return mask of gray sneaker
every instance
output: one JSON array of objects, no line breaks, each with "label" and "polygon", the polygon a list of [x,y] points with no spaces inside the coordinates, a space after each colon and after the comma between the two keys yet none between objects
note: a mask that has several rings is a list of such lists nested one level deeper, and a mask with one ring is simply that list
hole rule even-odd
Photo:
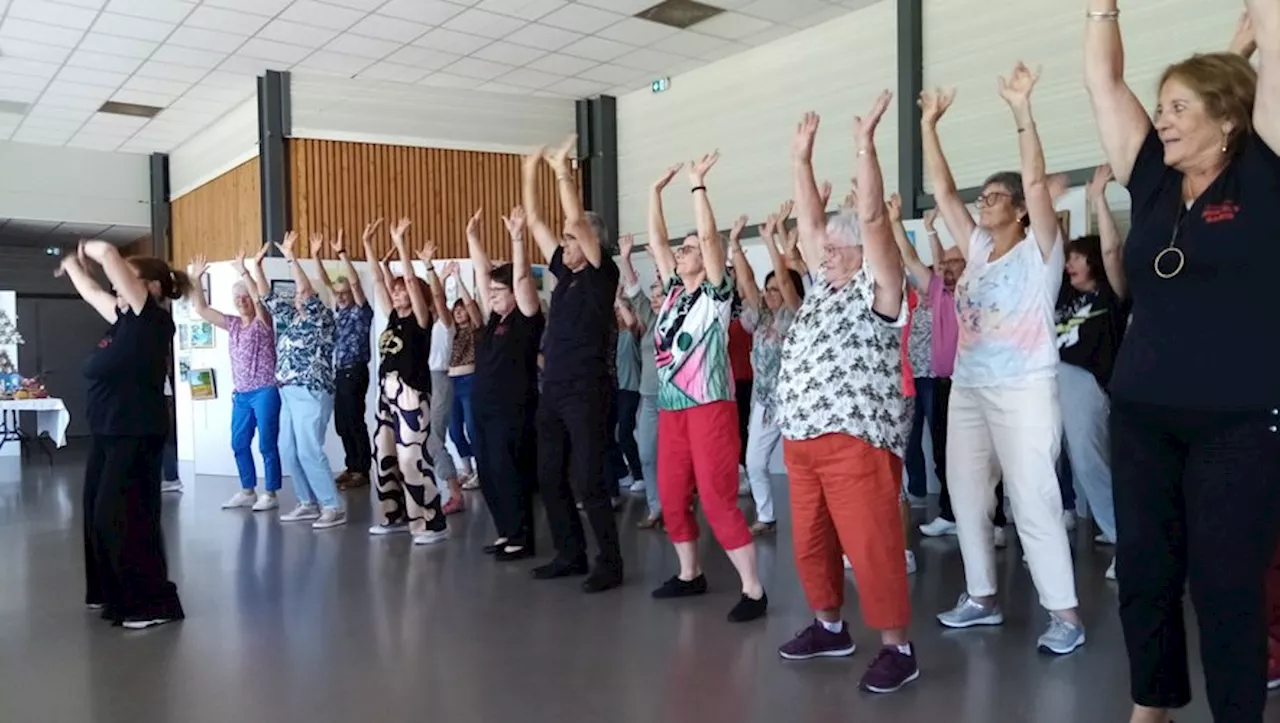
[{"label": "gray sneaker", "polygon": [[321,511],[319,506],[315,504],[306,504],[300,503],[290,512],[281,515],[280,521],[285,522],[291,522],[310,521],[318,519],[321,515]]},{"label": "gray sneaker", "polygon": [[998,603],[993,603],[987,606],[974,602],[967,593],[960,596],[954,608],[937,615],[938,622],[949,628],[960,629],[978,626],[997,626],[1003,624],[1003,616]]},{"label": "gray sneaker", "polygon": [[317,530],[329,529],[347,524],[347,516],[345,511],[337,508],[324,508],[319,517],[312,523],[312,528]]},{"label": "gray sneaker", "polygon": [[1059,655],[1066,655],[1083,646],[1086,640],[1084,628],[1069,622],[1059,617],[1055,613],[1050,613],[1051,617],[1048,629],[1038,638],[1038,647],[1041,651]]}]

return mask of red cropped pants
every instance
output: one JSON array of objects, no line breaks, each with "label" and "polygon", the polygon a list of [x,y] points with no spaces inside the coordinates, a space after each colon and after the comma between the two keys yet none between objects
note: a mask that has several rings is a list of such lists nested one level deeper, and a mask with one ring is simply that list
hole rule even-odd
[{"label": "red cropped pants", "polygon": [[698,540],[699,528],[692,507],[695,488],[702,509],[717,539],[727,552],[752,543],[752,536],[738,504],[738,463],[741,445],[736,403],[727,401],[707,404],[680,411],[660,410],[658,427],[658,490],[665,525],[673,544]]}]

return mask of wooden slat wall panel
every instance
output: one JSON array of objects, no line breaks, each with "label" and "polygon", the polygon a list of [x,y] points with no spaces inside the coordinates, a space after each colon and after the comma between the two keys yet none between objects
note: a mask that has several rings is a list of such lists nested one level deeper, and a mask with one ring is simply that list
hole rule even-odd
[{"label": "wooden slat wall panel", "polygon": [[[293,225],[305,245],[309,233],[317,231],[333,234],[342,229],[356,259],[364,255],[358,250],[361,231],[369,221],[384,217],[384,226],[374,240],[375,252],[381,255],[392,247],[385,226],[406,215],[411,219],[410,244],[418,248],[428,240],[437,241],[439,258],[462,258],[468,255],[465,234],[466,223],[476,208],[484,208],[480,239],[493,260],[510,259],[510,244],[501,217],[520,202],[521,159],[518,155],[306,139],[289,139]],[[558,234],[564,221],[553,174],[544,164],[538,183],[541,215]],[[543,261],[531,239],[529,244],[534,264]]]},{"label": "wooden slat wall panel", "polygon": [[257,249],[262,244],[259,161],[256,157],[172,201],[171,213],[172,245],[175,263],[186,264],[194,254],[204,254],[211,260],[231,259],[239,249]]}]

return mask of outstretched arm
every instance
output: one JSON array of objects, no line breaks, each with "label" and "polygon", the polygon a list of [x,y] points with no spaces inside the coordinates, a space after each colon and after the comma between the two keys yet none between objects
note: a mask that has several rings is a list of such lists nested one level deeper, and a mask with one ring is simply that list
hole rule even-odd
[{"label": "outstretched arm", "polygon": [[363,243],[366,259],[370,266],[370,272],[372,277],[375,295],[379,306],[384,309],[391,309],[389,286],[390,279],[387,277],[385,268],[376,255],[372,245],[372,235],[379,221],[366,227]]},{"label": "outstretched arm", "polygon": [[936,274],[942,273],[943,265],[945,256],[945,252],[935,226],[938,215],[936,209],[931,209],[925,213],[923,219],[933,258],[932,271]]},{"label": "outstretched arm", "polygon": [[288,262],[291,270],[292,278],[296,285],[297,293],[306,296],[315,294],[315,289],[309,277],[301,267],[294,251],[298,236],[295,231],[288,231],[282,242],[277,244],[277,247]]},{"label": "outstretched arm", "polygon": [[[738,291],[745,306],[759,310],[761,302],[761,296],[753,270],[741,246],[740,237],[746,225],[748,219],[747,215],[741,215],[735,222],[729,234],[730,258],[733,267]],[[776,221],[774,217],[770,216],[765,224],[761,225],[760,230],[761,237],[768,245]]]},{"label": "outstretched arm", "polygon": [[84,255],[100,265],[118,296],[137,314],[141,312],[149,296],[149,292],[145,283],[136,274],[119,252],[118,248],[109,242],[97,240],[83,241]]},{"label": "outstretched arm", "polygon": [[799,250],[806,267],[813,269],[820,268],[826,234],[824,209],[816,183],[812,166],[812,157],[816,134],[820,124],[820,118],[815,112],[806,112],[795,132],[792,151],[793,159],[794,207]]},{"label": "outstretched arm", "polygon": [[109,323],[115,323],[118,317],[117,298],[102,288],[89,272],[84,251],[85,242],[81,241],[77,253],[64,255],[60,266],[55,272],[55,277],[66,275],[70,279],[78,294]]},{"label": "outstretched arm", "polygon": [[1275,153],[1280,153],[1280,5],[1274,0],[1247,0],[1248,16],[1256,31],[1259,60],[1258,78],[1253,119],[1254,129],[1260,139]]},{"label": "outstretched arm", "polygon": [[[1087,8],[1084,55],[1085,59],[1085,83],[1092,105],[1104,152],[1120,183],[1127,186],[1140,149],[1152,127],[1150,118],[1124,78],[1124,53],[1119,24],[1118,0],[1086,0]],[[1274,4],[1274,0],[1265,0],[1269,4]]]},{"label": "outstretched arm", "polygon": [[886,208],[894,237],[903,265],[917,287],[927,289],[932,279],[932,270],[922,262],[911,242],[903,225],[901,213],[901,198],[895,192],[886,203]]},{"label": "outstretched arm", "polygon": [[976,223],[958,193],[954,178],[944,155],[936,124],[955,100],[955,90],[944,91],[940,89],[933,92],[923,92],[920,96],[922,143],[925,160],[932,181],[935,203],[958,248],[967,258],[970,240],[976,228]]},{"label": "outstretched arm", "polygon": [[[193,258],[190,264],[190,274],[193,281],[191,291],[189,295],[192,305],[198,316],[207,322],[225,330],[227,326],[226,320],[223,314],[210,308],[205,298],[201,280],[207,272],[208,265],[204,254],[199,254]],[[244,254],[242,250],[237,257],[240,265],[239,269],[243,269]]]},{"label": "outstretched arm", "polygon": [[638,285],[638,277],[631,260],[631,256],[634,250],[634,236],[630,234],[625,234],[619,237],[619,249],[621,261],[620,270],[621,280],[621,288],[632,288]]},{"label": "outstretched arm", "polygon": [[[346,273],[347,283],[356,304],[362,307],[368,306],[368,300],[365,294],[360,277],[351,260],[343,238],[343,231],[339,228],[336,241],[331,245],[335,253],[343,264]],[[378,225],[382,224],[382,218],[367,226],[365,242],[369,244]],[[367,256],[367,261],[372,265],[374,260],[371,256]]]},{"label": "outstretched arm", "polygon": [[322,233],[314,232],[310,234],[309,245],[311,256],[317,264],[319,280],[327,291],[329,297],[328,301],[331,308],[336,308],[336,296],[333,291],[333,284],[324,266],[322,255],[325,243],[325,239]]},{"label": "outstretched arm", "polygon": [[1009,79],[999,78],[999,92],[1012,111],[1017,127],[1020,153],[1023,188],[1032,230],[1045,262],[1049,262],[1050,256],[1062,233],[1054,205],[1054,199],[1047,176],[1043,149],[1031,108],[1031,93],[1039,77],[1039,71],[1033,72],[1022,62],[1018,62]]},{"label": "outstretched arm", "polygon": [[[559,198],[565,217],[565,227],[577,240],[588,263],[593,267],[598,268],[603,258],[602,242],[592,224],[586,221],[585,213],[579,190],[573,179],[570,156],[577,143],[577,135],[572,133],[558,149],[545,155],[546,160],[555,173]],[[526,214],[537,212],[526,209]]]},{"label": "outstretched arm", "polygon": [[772,225],[773,228],[762,228],[762,237],[769,255],[773,272],[783,299],[784,306],[794,311],[798,311],[801,305],[801,298],[793,283],[785,257],[786,251],[785,243],[779,235],[777,230],[779,225],[776,217],[770,217],[765,226]]},{"label": "outstretched arm", "polygon": [[512,242],[513,291],[519,311],[526,317],[534,317],[540,310],[540,302],[527,253],[525,248],[524,237],[526,219],[524,210],[518,206],[512,209],[510,217],[502,217]]},{"label": "outstretched arm", "polygon": [[855,136],[857,143],[857,173],[859,193],[859,222],[863,239],[864,255],[875,281],[873,309],[882,315],[895,319],[900,315],[903,298],[903,268],[885,207],[883,178],[874,140],[875,131],[892,98],[892,93],[886,90],[876,100],[867,116],[855,118]]},{"label": "outstretched arm", "polygon": [[269,250],[274,245],[268,241],[262,245],[254,257],[254,265],[249,270],[251,284],[256,290],[255,300],[259,301],[270,292],[270,286],[265,276],[265,272],[263,268],[263,262]]},{"label": "outstretched arm", "polygon": [[648,218],[648,249],[655,262],[661,281],[665,284],[668,279],[675,274],[676,266],[674,255],[670,249],[668,232],[665,220],[662,197],[662,193],[684,164],[677,164],[666,171],[651,187]]},{"label": "outstretched arm", "polygon": [[[468,222],[466,230],[469,253],[475,278],[477,292],[475,296],[477,301],[482,301],[490,283],[491,262],[478,237],[479,224],[483,209],[478,209]],[[469,311],[472,306],[476,306],[476,313],[473,317],[474,323],[478,326],[482,324],[482,319],[489,313],[479,305],[471,301],[470,296],[465,294],[465,288],[459,279],[459,293],[463,294],[464,302]],[[550,259],[550,255],[545,258]]]},{"label": "outstretched arm", "polygon": [[1099,232],[1104,268],[1109,284],[1119,298],[1127,298],[1127,278],[1123,266],[1123,239],[1106,197],[1106,187],[1113,178],[1109,166],[1103,165],[1096,170],[1094,177],[1087,189],[1088,196],[1098,220]]},{"label": "outstretched arm", "polygon": [[[537,174],[545,152],[541,147],[532,154],[523,158],[522,167],[522,202],[525,209],[537,209],[539,201],[537,190]],[[549,263],[559,246],[559,241],[545,222],[535,213],[527,218],[527,224],[545,260]]]},{"label": "outstretched arm", "polygon": [[[406,216],[390,229],[393,244],[402,267],[406,291],[409,295],[414,316],[420,327],[427,328],[430,324],[430,308],[422,291],[421,285],[412,282],[416,274],[409,252],[406,235],[411,222]],[[434,255],[434,242],[428,242],[428,248],[424,251],[431,259]],[[431,268],[430,262],[427,268]]]},{"label": "outstretched arm", "polygon": [[719,158],[719,152],[715,151],[690,164],[689,177],[693,198],[695,215],[706,278],[713,287],[718,287],[723,281],[725,273],[726,255],[724,244],[719,234],[705,185],[705,176],[714,166]]},{"label": "outstretched arm", "polygon": [[[454,263],[451,268],[451,274],[455,280],[456,287],[460,298],[474,326],[478,327],[483,325],[484,323],[480,308],[461,279],[460,268]],[[479,277],[477,274],[477,285],[479,282]],[[485,277],[488,278],[487,271]]]},{"label": "outstretched arm", "polygon": [[233,269],[237,272],[240,278],[246,281],[245,286],[246,292],[254,304],[255,320],[270,324],[270,314],[263,304],[262,295],[259,291],[257,282],[246,266],[246,254],[245,250],[239,250],[232,262]]}]

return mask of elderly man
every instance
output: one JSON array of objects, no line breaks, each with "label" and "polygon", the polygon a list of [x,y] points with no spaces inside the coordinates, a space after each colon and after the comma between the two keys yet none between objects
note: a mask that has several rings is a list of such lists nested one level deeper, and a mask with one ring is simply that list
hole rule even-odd
[{"label": "elderly man", "polygon": [[777,393],[785,459],[790,479],[795,553],[799,576],[816,621],[779,650],[783,658],[793,660],[851,655],[856,647],[841,617],[844,584],[841,549],[851,560],[866,624],[880,631],[881,648],[860,682],[864,689],[878,693],[894,692],[920,676],[907,630],[910,618],[904,536],[899,507],[903,455],[910,427],[911,407],[903,392],[902,331],[907,318],[902,267],[884,205],[883,181],[873,140],[875,128],[892,98],[887,91],[878,98],[869,117],[857,121],[859,203],[856,216],[844,210],[824,225],[823,206],[814,180],[811,159],[819,118],[807,113],[797,130],[793,144],[799,245],[808,268],[822,268],[786,338]]}]

